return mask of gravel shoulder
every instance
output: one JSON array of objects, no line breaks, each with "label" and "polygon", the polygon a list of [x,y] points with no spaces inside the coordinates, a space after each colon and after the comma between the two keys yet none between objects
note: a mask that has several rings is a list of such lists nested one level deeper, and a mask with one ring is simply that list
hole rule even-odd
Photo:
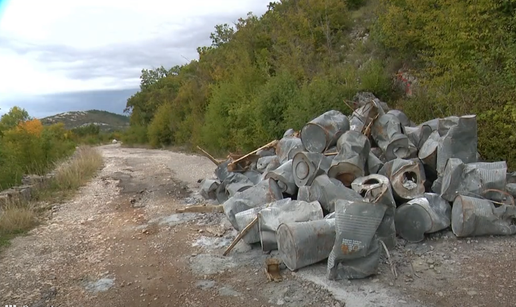
[{"label": "gravel shoulder", "polygon": [[99,146],[105,160],[105,168],[71,200],[62,204],[55,204],[49,219],[26,235],[13,240],[11,246],[0,252],[0,305],[35,306],[244,306],[445,306],[515,306],[516,292],[511,290],[516,279],[509,273],[515,270],[516,242],[513,237],[497,238],[489,237],[458,240],[451,232],[442,232],[418,244],[407,244],[401,240],[391,255],[399,277],[394,278],[386,258],[382,261],[379,274],[365,280],[347,281],[328,281],[325,274],[325,262],[294,272],[283,269],[283,282],[268,282],[264,272],[264,260],[277,254],[263,254],[258,246],[249,246],[240,243],[229,256],[223,257],[222,252],[236,234],[222,214],[175,214],[176,209],[199,201],[197,180],[213,175],[214,165],[204,157],[167,151],[132,148],[123,148],[118,145]]}]

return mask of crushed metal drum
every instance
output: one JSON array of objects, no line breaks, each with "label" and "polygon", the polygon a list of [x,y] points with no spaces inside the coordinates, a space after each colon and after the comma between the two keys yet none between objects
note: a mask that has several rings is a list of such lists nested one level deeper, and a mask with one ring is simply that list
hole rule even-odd
[{"label": "crushed metal drum", "polygon": [[270,164],[275,165],[275,166],[272,170],[276,168],[280,165],[278,156],[274,155],[270,156],[266,156],[262,157],[257,160],[256,169],[261,172],[264,172]]},{"label": "crushed metal drum", "polygon": [[378,173],[389,178],[391,183],[394,196],[401,201],[406,201],[421,195],[425,192],[425,182],[426,178],[423,165],[418,159],[405,160],[403,159],[395,159],[385,163],[383,168]]},{"label": "crushed metal drum", "polygon": [[455,197],[460,194],[471,194],[482,195],[485,190],[490,189],[504,190],[506,185],[506,181],[507,165],[505,161],[491,162],[479,162],[466,164],[461,160],[457,158],[449,158],[443,175],[441,191],[441,196],[450,202],[454,201]]},{"label": "crushed metal drum", "polygon": [[304,148],[301,139],[296,137],[285,137],[280,139],[276,147],[276,154],[278,157],[280,165],[291,159],[296,153],[304,150]]},{"label": "crushed metal drum", "polygon": [[295,184],[299,187],[311,185],[313,181],[317,176],[327,172],[331,165],[333,158],[324,155],[320,153],[298,152],[293,158],[292,165]]},{"label": "crushed metal drum", "polygon": [[345,186],[350,187],[352,182],[357,178],[365,175],[365,170],[366,162],[370,152],[371,146],[367,137],[362,133],[355,131],[346,131],[339,139],[337,145],[339,152],[335,158],[334,158],[328,171],[328,176],[336,179],[342,182]]},{"label": "crushed metal drum", "polygon": [[277,230],[277,235],[278,249],[282,259],[287,268],[293,271],[321,261],[328,257],[333,247],[335,240],[335,219],[326,219],[304,222],[284,223],[280,224]]},{"label": "crushed metal drum", "polygon": [[489,200],[466,196],[458,195],[453,202],[451,224],[453,233],[458,237],[497,235],[514,235],[516,232],[516,226],[514,222],[516,218],[516,206],[496,205]]},{"label": "crushed metal drum", "polygon": [[372,127],[371,134],[373,138],[380,148],[382,149],[386,159],[388,161],[398,158],[403,159],[408,158],[410,154],[409,145],[409,140],[407,136],[403,134],[402,126],[397,117],[391,114],[383,114],[374,123]]},{"label": "crushed metal drum", "polygon": [[206,199],[216,199],[216,193],[217,189],[220,184],[221,183],[217,180],[207,179],[203,179],[200,184],[200,195]]},{"label": "crushed metal drum", "polygon": [[328,148],[334,145],[342,134],[350,129],[349,120],[344,114],[336,110],[330,110],[313,119],[302,128],[300,136],[305,149],[310,152],[317,152],[322,153]]},{"label": "crushed metal drum", "polygon": [[[379,241],[376,233],[386,211],[386,206],[360,201],[351,201],[340,199],[335,201],[335,228],[336,236],[334,246],[329,256],[327,265],[328,279],[334,280],[341,276],[347,279],[354,279],[365,278],[376,273],[378,268],[381,251]],[[338,267],[340,263],[344,268],[343,274],[339,274]]]},{"label": "crushed metal drum", "polygon": [[[459,117],[454,116],[442,119],[439,122],[439,132],[442,137],[437,148],[437,154],[436,169],[438,174],[441,174],[445,169],[448,159],[453,158],[461,159],[465,163],[477,162],[477,148],[478,144],[477,131],[477,121],[475,115],[466,115]],[[446,130],[445,134],[440,131]]]},{"label": "crushed metal drum", "polygon": [[424,195],[411,200],[397,208],[395,217],[396,225],[396,230],[400,236],[410,242],[419,242],[425,239],[425,234],[433,233],[450,227],[451,208],[450,203],[435,193],[425,193]]},{"label": "crushed metal drum", "polygon": [[330,179],[326,174],[322,174],[315,178],[311,185],[309,189],[309,199],[312,201],[318,200],[321,205],[325,211],[330,212],[334,212],[334,205],[332,201],[338,199],[360,200],[363,198],[357,192],[350,188],[346,187],[339,181]]},{"label": "crushed metal drum", "polygon": [[323,219],[324,215],[321,206],[318,201],[310,202],[291,200],[290,202],[272,205],[261,210],[258,215],[259,216],[258,223],[259,224],[260,240],[262,246],[262,250],[266,252],[273,250],[277,250],[277,244],[276,231],[281,223],[309,221]]},{"label": "crushed metal drum", "polygon": [[292,160],[288,160],[281,165],[276,169],[267,173],[265,176],[265,179],[273,179],[277,181],[279,187],[282,192],[292,196],[296,195],[297,191],[297,187],[295,183],[293,173]]},{"label": "crushed metal drum", "polygon": [[279,187],[273,179],[271,179],[262,181],[256,185],[242,192],[238,192],[232,197],[223,203],[224,212],[235,229],[238,229],[238,225],[235,218],[235,214],[253,208],[278,200],[283,199],[283,196]]},{"label": "crushed metal drum", "polygon": [[388,178],[382,175],[377,174],[373,174],[368,176],[357,178],[352,184],[352,188],[363,197],[366,202],[382,204],[386,206],[386,210],[382,221],[378,227],[378,238],[383,241],[388,249],[394,248],[396,244],[396,234],[395,221],[396,203],[393,196],[391,186]]},{"label": "crushed metal drum", "polygon": [[[250,208],[251,209],[240,212],[235,215],[235,219],[238,226],[237,230],[241,231],[243,229],[253,221],[258,215],[258,214],[263,207]],[[244,235],[242,239],[245,243],[250,244],[256,243],[260,241],[259,231],[259,227],[257,223],[252,226],[250,230]]]},{"label": "crushed metal drum", "polygon": [[239,173],[235,173],[231,172],[222,183],[219,184],[215,192],[216,198],[221,205],[223,203],[238,192],[242,192],[249,188],[251,188],[254,184],[248,177],[244,175]]}]

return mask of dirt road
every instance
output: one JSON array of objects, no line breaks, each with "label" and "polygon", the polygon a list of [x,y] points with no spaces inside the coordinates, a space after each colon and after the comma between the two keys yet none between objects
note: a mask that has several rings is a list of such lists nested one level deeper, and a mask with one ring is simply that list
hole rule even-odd
[{"label": "dirt road", "polygon": [[379,275],[364,280],[328,282],[323,263],[293,272],[282,270],[284,281],[278,283],[268,282],[264,273],[264,261],[269,255],[263,254],[259,248],[239,244],[229,257],[220,255],[236,234],[222,214],[176,214],[175,210],[200,199],[196,193],[198,180],[212,175],[214,167],[209,160],[199,156],[156,150],[122,148],[118,144],[99,147],[105,159],[105,166],[98,176],[80,191],[73,200],[63,204],[56,204],[50,218],[26,236],[16,238],[10,247],[0,253],[0,306],[11,305],[35,307],[60,306],[247,306],[251,307],[280,306],[515,306],[516,294],[512,289],[516,279],[512,274],[516,266],[515,241],[513,237],[457,240],[449,231],[419,244],[406,244],[400,240],[398,248],[391,255],[397,268],[398,278],[394,278],[386,261],[381,264]]}]

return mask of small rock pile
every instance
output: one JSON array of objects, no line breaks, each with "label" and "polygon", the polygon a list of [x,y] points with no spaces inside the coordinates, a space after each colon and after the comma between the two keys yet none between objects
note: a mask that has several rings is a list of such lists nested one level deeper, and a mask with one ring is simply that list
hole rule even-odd
[{"label": "small rock pile", "polygon": [[225,213],[234,228],[244,233],[243,239],[247,244],[260,243],[263,251],[279,250],[281,259],[291,271],[328,259],[328,279],[345,278],[363,278],[375,274],[383,252],[395,247],[397,235],[410,242],[419,242],[425,239],[425,235],[450,228],[457,237],[492,235],[511,235],[516,233],[516,173],[508,173],[506,161],[482,162],[477,151],[477,121],[475,115],[455,116],[434,119],[417,125],[408,119],[402,111],[389,109],[387,105],[369,93],[358,93],[354,100],[355,111],[349,117],[336,110],[329,110],[307,123],[299,132],[289,129],[279,141],[273,142],[246,156],[229,158],[217,166],[214,178],[207,178],[201,181],[201,195],[222,205]]}]

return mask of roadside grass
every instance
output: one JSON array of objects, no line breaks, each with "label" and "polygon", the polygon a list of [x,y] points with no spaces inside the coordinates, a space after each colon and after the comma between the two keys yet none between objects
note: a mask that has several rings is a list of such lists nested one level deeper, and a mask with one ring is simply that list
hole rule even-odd
[{"label": "roadside grass", "polygon": [[69,198],[82,186],[89,180],[94,177],[101,168],[103,164],[103,159],[99,151],[95,148],[87,146],[80,146],[73,155],[68,160],[58,164],[55,170],[55,177],[50,181],[48,185],[32,192],[32,201],[14,200],[9,202],[0,209],[0,248],[9,245],[10,240],[18,235],[23,235],[38,224],[38,220],[42,213],[47,211],[50,208],[43,203],[55,202],[59,202]]}]

